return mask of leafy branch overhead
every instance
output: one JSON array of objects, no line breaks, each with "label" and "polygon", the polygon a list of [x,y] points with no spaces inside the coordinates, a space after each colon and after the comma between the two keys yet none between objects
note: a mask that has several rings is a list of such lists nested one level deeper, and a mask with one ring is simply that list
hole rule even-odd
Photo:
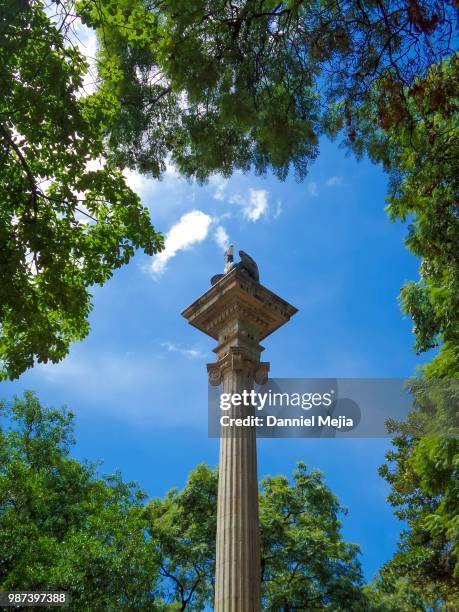
[{"label": "leafy branch overhead", "polygon": [[[228,174],[235,168],[265,172],[272,169],[282,179],[292,164],[299,178],[304,177],[309,163],[316,156],[318,137],[324,132],[334,132],[344,126],[350,142],[355,141],[359,128],[355,112],[369,100],[377,101],[376,127],[387,122],[386,114],[400,118],[406,105],[405,89],[427,73],[430,66],[451,56],[454,48],[454,28],[457,16],[453,2],[447,0],[431,3],[425,0],[331,1],[314,0],[302,1],[245,0],[241,2],[168,0],[162,1],[78,0],[78,10],[84,21],[99,32],[101,86],[117,98],[121,109],[108,130],[112,156],[121,162],[158,176],[164,168],[164,159],[169,152],[182,173],[202,179],[216,171]],[[382,84],[387,91],[385,99],[381,95]]]},{"label": "leafy branch overhead", "polygon": [[85,96],[82,91],[83,78],[88,67],[78,50],[64,36],[66,30],[51,18],[40,2],[7,0],[3,3],[0,24],[0,190],[0,377],[15,378],[36,362],[57,361],[66,355],[71,341],[85,337],[89,329],[87,318],[91,308],[90,285],[104,283],[115,269],[128,262],[137,247],[152,255],[161,248],[162,238],[152,227],[147,210],[142,206],[138,197],[126,184],[121,171],[103,157],[104,128],[116,107],[116,100],[101,92]]}]

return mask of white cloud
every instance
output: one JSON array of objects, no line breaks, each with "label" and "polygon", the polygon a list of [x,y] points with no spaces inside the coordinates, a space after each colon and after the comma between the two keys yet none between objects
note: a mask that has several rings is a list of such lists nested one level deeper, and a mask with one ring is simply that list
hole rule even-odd
[{"label": "white cloud", "polygon": [[313,181],[308,183],[307,188],[308,195],[312,197],[317,197],[319,194],[318,186],[316,182]]},{"label": "white cloud", "polygon": [[[238,191],[229,190],[230,181],[221,176],[214,176],[208,181],[213,191],[212,196],[214,200],[240,206],[242,215],[247,219],[253,222],[257,221],[264,216],[267,216],[270,208],[269,203],[269,192],[266,190],[249,188],[248,193],[242,193]],[[277,218],[280,213],[274,213],[273,218]]]},{"label": "white cloud", "polygon": [[[172,190],[176,190],[186,184],[185,178],[180,176],[174,165],[167,159],[165,171],[160,178],[153,178],[148,175],[139,173],[138,171],[126,168],[122,171],[129,187],[142,197],[146,197],[154,195],[158,195],[162,192],[168,192]],[[188,201],[194,197],[194,194],[187,188],[187,199]]]},{"label": "white cloud", "polygon": [[273,214],[273,218],[276,220],[281,214],[283,210],[282,201],[280,200],[277,201],[276,209]]},{"label": "white cloud", "polygon": [[[154,178],[147,174],[141,174],[135,170],[125,169],[123,173],[127,183],[142,200],[142,204],[148,208],[155,226],[162,229],[166,228],[183,213],[194,207],[200,207],[196,202],[200,187],[181,176],[173,164],[167,161],[165,170],[160,178]],[[168,205],[164,206],[164,201],[167,201]]]},{"label": "white cloud", "polygon": [[225,212],[225,213],[215,216],[214,217],[214,221],[217,222],[223,221],[229,219],[233,217],[232,213],[230,212]]},{"label": "white cloud", "polygon": [[154,275],[159,276],[164,272],[170,259],[175,256],[178,251],[185,250],[196,243],[202,242],[207,236],[209,231],[209,227],[212,222],[212,217],[199,210],[194,210],[183,215],[179,220],[168,232],[165,239],[165,247],[163,251],[154,257],[151,268]]},{"label": "white cloud", "polygon": [[231,204],[237,204],[243,206],[245,206],[247,203],[246,199],[239,193],[232,193],[228,198],[228,202]]},{"label": "white cloud", "polygon": [[342,177],[340,176],[332,176],[327,179],[326,183],[325,183],[327,187],[331,187],[338,186],[342,184]]},{"label": "white cloud", "polygon": [[214,234],[214,237],[215,241],[220,248],[225,252],[229,245],[229,237],[224,227],[220,225],[219,225],[216,230]]},{"label": "white cloud", "polygon": [[132,190],[138,194],[147,190],[151,186],[152,179],[146,176],[141,174],[137,171],[126,168],[123,172],[127,184]]},{"label": "white cloud", "polygon": [[210,186],[214,188],[215,190],[213,194],[213,199],[220,201],[224,201],[226,198],[226,190],[228,183],[228,179],[225,179],[221,176],[217,175],[210,177],[209,182]]},{"label": "white cloud", "polygon": [[243,216],[254,222],[258,220],[268,212],[268,192],[265,190],[259,190],[249,189],[249,201],[244,201],[243,208]]},{"label": "white cloud", "polygon": [[181,347],[170,342],[164,342],[160,345],[164,347],[170,352],[176,352],[189,359],[204,357],[205,353],[197,349],[187,348]]}]

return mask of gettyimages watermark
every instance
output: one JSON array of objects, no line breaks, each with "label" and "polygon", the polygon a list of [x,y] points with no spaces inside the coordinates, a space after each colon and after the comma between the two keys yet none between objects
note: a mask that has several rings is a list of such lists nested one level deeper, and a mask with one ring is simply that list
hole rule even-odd
[{"label": "gettyimages watermark", "polygon": [[294,437],[351,437],[355,438],[384,437],[391,435],[391,423],[405,420],[416,411],[420,415],[417,432],[421,435],[436,433],[458,436],[459,392],[459,379],[428,381],[398,378],[382,379],[269,379],[266,384],[233,393],[225,392],[223,385],[209,387],[208,429],[210,437],[245,435],[248,430],[255,430],[257,437],[289,438]]}]

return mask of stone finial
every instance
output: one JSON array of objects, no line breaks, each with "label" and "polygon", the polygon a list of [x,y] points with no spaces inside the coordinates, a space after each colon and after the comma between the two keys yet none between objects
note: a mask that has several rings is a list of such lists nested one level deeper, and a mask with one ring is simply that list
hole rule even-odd
[{"label": "stone finial", "polygon": [[236,268],[253,279],[254,281],[259,282],[259,271],[255,260],[242,250],[239,251],[240,260],[239,264],[234,262],[234,245],[229,245],[224,255],[224,259],[225,265],[223,274],[217,274],[211,277],[211,285],[213,286],[227,274]]},{"label": "stone finial", "polygon": [[228,273],[233,266],[231,265],[234,264],[234,247],[233,245],[229,245],[224,255],[224,260],[225,264],[224,269],[224,273]]}]

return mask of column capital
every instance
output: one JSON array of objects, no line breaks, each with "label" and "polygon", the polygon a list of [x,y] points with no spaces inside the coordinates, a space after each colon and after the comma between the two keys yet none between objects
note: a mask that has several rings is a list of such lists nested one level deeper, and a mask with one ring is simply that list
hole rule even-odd
[{"label": "column capital", "polygon": [[239,347],[230,347],[228,351],[223,355],[214,363],[207,364],[209,383],[214,386],[218,385],[222,382],[225,372],[230,371],[234,371],[245,372],[254,379],[257,384],[264,384],[267,382],[270,363],[266,362],[261,362],[243,348]]}]

